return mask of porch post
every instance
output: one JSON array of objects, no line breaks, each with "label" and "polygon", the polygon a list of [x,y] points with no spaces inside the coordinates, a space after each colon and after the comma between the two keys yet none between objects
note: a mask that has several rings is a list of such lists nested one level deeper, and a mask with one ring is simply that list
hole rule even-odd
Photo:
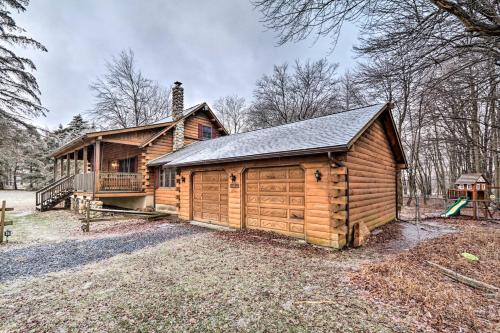
[{"label": "porch post", "polygon": [[95,192],[99,192],[100,182],[100,177],[101,157],[101,142],[100,140],[96,140],[95,144],[94,155],[94,164],[95,184]]},{"label": "porch post", "polygon": [[53,174],[54,181],[57,180],[57,158],[54,158],[54,176]]},{"label": "porch post", "polygon": [[75,175],[78,174],[78,150],[75,150],[74,153],[74,173]]},{"label": "porch post", "polygon": [[86,145],[83,149],[83,173],[86,174],[88,170],[88,159],[87,155],[88,153],[88,149]]},{"label": "porch post", "polygon": [[60,178],[63,178],[64,176],[64,157],[61,156],[59,159],[60,163]]},{"label": "porch post", "polygon": [[66,170],[67,174],[65,175],[70,176],[70,161],[71,163],[70,153],[67,153],[66,158],[67,161],[66,166]]}]

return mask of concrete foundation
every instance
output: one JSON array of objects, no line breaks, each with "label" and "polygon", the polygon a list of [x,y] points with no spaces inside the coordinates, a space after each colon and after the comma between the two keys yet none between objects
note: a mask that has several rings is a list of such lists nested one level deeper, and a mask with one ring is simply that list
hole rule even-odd
[{"label": "concrete foundation", "polygon": [[153,196],[143,196],[139,197],[123,197],[101,198],[104,205],[115,206],[117,207],[138,210],[144,210],[149,207],[153,207]]},{"label": "concrete foundation", "polygon": [[173,205],[157,204],[156,205],[156,211],[163,212],[172,213],[170,214],[175,214],[177,213],[176,208],[177,207]]}]

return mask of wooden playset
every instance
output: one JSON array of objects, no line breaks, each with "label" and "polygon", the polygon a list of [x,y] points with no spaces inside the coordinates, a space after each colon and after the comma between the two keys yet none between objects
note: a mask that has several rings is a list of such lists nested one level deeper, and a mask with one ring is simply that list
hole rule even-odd
[{"label": "wooden playset", "polygon": [[465,207],[471,207],[472,209],[474,219],[478,219],[480,210],[484,211],[482,215],[484,218],[493,217],[493,216],[489,209],[491,201],[490,196],[491,185],[484,175],[480,173],[466,173],[468,174],[463,174],[456,180],[454,189],[448,189],[447,198],[447,202],[451,201],[455,202],[441,215],[444,217],[448,217],[460,215],[461,209]]}]

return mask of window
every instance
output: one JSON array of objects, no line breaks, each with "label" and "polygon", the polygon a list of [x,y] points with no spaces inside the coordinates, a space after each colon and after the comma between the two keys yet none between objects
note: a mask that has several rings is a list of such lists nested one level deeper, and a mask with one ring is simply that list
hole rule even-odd
[{"label": "window", "polygon": [[205,140],[206,139],[211,139],[212,137],[212,127],[203,125],[201,125],[201,139]]},{"label": "window", "polygon": [[476,184],[476,190],[481,190],[481,184]]},{"label": "window", "polygon": [[471,184],[467,184],[467,190],[472,190],[472,185]]},{"label": "window", "polygon": [[464,185],[463,184],[459,184],[458,188],[462,190],[464,189]]},{"label": "window", "polygon": [[118,172],[130,173],[134,173],[137,172],[137,168],[136,157],[132,157],[132,158],[123,159],[118,161]]},{"label": "window", "polygon": [[175,187],[176,177],[176,169],[174,168],[166,168],[168,169],[161,168],[160,175],[160,187]]}]

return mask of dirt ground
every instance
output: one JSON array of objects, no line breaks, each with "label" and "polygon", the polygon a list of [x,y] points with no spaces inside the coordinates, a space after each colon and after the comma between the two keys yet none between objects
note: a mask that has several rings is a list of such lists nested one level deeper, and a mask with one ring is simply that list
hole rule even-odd
[{"label": "dirt ground", "polygon": [[[219,331],[278,332],[491,332],[499,329],[499,296],[455,282],[430,266],[426,261],[433,261],[470,277],[499,286],[500,256],[500,230],[497,223],[477,222],[462,218],[447,220],[436,218],[423,221],[418,227],[410,223],[391,223],[374,232],[366,247],[337,251],[311,246],[296,240],[270,233],[243,231],[233,232],[213,231],[167,220],[151,222],[132,220],[94,223],[89,234],[81,233],[78,217],[67,211],[52,211],[41,213],[27,213],[14,217],[13,235],[8,243],[0,247],[0,332],[15,332],[188,331],[192,332]],[[460,255],[465,251],[478,255],[480,260],[471,264]]]}]

